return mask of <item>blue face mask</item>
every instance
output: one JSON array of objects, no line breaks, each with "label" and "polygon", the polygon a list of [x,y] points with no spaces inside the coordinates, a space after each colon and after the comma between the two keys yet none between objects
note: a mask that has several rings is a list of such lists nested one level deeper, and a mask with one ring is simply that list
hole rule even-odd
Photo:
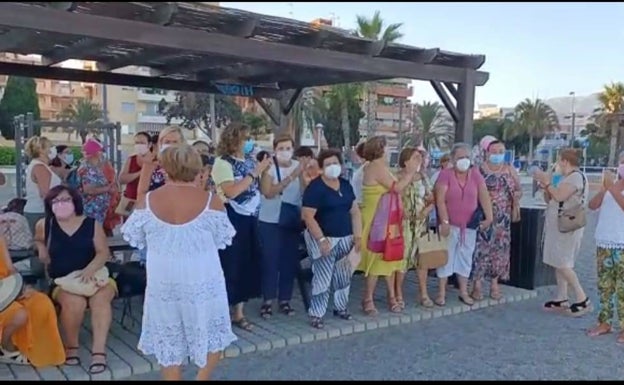
[{"label": "blue face mask", "polygon": [[69,153],[64,155],[64,159],[67,164],[70,165],[73,163],[74,159],[74,155],[71,153]]},{"label": "blue face mask", "polygon": [[504,163],[505,158],[505,154],[490,154],[489,157],[489,162],[493,164],[498,165]]},{"label": "blue face mask", "polygon": [[243,147],[243,151],[245,155],[247,155],[251,153],[253,151],[254,147],[255,144],[253,139],[250,139],[246,141]]},{"label": "blue face mask", "polygon": [[563,176],[561,174],[557,173],[556,173],[552,175],[552,179],[551,183],[553,187],[557,188],[562,179]]}]

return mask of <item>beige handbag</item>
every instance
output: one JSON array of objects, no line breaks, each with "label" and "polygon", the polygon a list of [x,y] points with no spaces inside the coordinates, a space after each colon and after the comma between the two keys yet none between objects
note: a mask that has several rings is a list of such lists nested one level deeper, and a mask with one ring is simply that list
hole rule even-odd
[{"label": "beige handbag", "polygon": [[[558,213],[558,228],[559,232],[564,233],[572,232],[585,227],[587,222],[584,204],[584,200],[586,184],[585,176],[581,174],[583,181],[583,187],[581,191],[581,198],[579,203],[564,209],[564,202],[559,202]],[[570,200],[574,199],[575,195],[568,199]]]},{"label": "beige handbag", "polygon": [[82,270],[75,271],[63,277],[57,278],[54,281],[55,284],[68,293],[86,297],[91,297],[102,287],[106,286],[109,282],[109,270],[104,266],[97,271],[94,276],[92,281],[87,282],[83,282],[80,277]]},{"label": "beige handbag", "polygon": [[436,269],[445,266],[448,262],[448,238],[440,235],[438,229],[436,233],[430,229],[422,234],[418,239],[418,268],[423,269]]},{"label": "beige handbag", "polygon": [[132,199],[130,199],[122,195],[120,199],[120,201],[115,210],[115,214],[128,217],[132,212],[134,208],[136,201]]}]

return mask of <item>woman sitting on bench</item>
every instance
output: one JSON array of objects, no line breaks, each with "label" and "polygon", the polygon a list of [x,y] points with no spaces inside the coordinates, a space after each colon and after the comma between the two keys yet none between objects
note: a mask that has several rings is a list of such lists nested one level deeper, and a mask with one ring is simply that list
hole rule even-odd
[{"label": "woman sitting on bench", "polygon": [[[35,239],[39,257],[46,266],[51,279],[63,277],[79,269],[84,280],[93,280],[96,272],[101,269],[110,258],[110,254],[102,224],[93,219],[84,216],[82,199],[76,191],[64,186],[58,186],[50,190],[45,199],[46,216],[36,224]],[[115,281],[110,279],[108,284],[102,287],[92,296],[88,298],[67,292],[53,284],[50,292],[53,300],[61,306],[60,316],[61,324],[64,334],[67,359],[64,365],[73,366],[81,365],[77,354],[79,347],[79,333],[87,306],[91,312],[91,323],[93,331],[92,362],[88,370],[92,374],[102,373],[107,369],[106,360],[106,342],[112,318],[111,303],[117,292]]]},{"label": "woman sitting on bench", "polygon": [[[26,365],[31,364],[36,367],[55,366],[63,364],[65,356],[61,339],[58,331],[56,314],[53,304],[47,296],[30,288],[26,288],[22,296],[0,312],[0,362],[15,365]],[[18,272],[12,263],[5,239],[0,236],[0,280]]]}]

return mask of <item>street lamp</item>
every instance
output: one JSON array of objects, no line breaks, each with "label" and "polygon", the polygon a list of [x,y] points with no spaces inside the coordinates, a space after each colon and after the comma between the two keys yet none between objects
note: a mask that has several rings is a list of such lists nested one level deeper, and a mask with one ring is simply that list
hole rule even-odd
[{"label": "street lamp", "polygon": [[317,131],[317,156],[319,152],[320,154],[321,148],[321,142],[323,131],[324,125],[320,123],[317,123],[315,127],[315,128]]},{"label": "street lamp", "polygon": [[575,110],[575,93],[576,92],[572,91],[568,95],[572,96],[571,105],[571,145],[572,149],[574,147],[575,139],[575,121],[576,117]]}]

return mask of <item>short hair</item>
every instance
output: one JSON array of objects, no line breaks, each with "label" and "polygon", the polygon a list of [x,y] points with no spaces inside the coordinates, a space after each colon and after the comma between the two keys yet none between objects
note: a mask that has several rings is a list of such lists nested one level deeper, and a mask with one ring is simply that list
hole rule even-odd
[{"label": "short hair", "polygon": [[368,161],[372,161],[380,158],[384,156],[386,143],[386,138],[383,136],[374,136],[366,141],[364,145],[363,152],[363,158]]},{"label": "short hair", "polygon": [[450,162],[451,158],[449,154],[444,154],[440,159],[440,163]]},{"label": "short hair", "polygon": [[58,185],[48,191],[48,192],[44,199],[44,204],[45,214],[46,218],[51,218],[55,215],[52,210],[52,201],[65,190],[71,198],[72,202],[74,206],[74,211],[77,216],[83,215],[84,211],[83,199],[82,199],[81,195],[77,190],[64,185]]},{"label": "short hair", "polygon": [[49,165],[55,167],[62,167],[63,165],[59,156],[61,154],[67,149],[69,149],[69,146],[65,145],[58,145],[54,147],[56,147],[57,155],[54,159],[51,159]]},{"label": "short hair", "polygon": [[200,154],[201,159],[203,168],[204,167],[209,166],[213,166],[215,160],[213,156],[208,155],[204,154]]},{"label": "short hair", "polygon": [[561,160],[563,160],[567,161],[571,165],[575,167],[578,167],[580,163],[580,155],[578,150],[573,148],[565,148],[561,150],[560,151],[559,156]]},{"label": "short hair", "polygon": [[167,136],[171,134],[176,133],[179,135],[182,142],[184,141],[184,135],[181,127],[177,126],[166,126],[159,134],[158,139],[158,143],[161,144],[162,140]]},{"label": "short hair", "polygon": [[407,161],[412,157],[414,153],[418,152],[420,153],[417,148],[413,147],[406,147],[400,152],[398,162],[400,168],[404,168]]},{"label": "short hair", "polygon": [[294,140],[291,136],[287,134],[282,134],[284,135],[280,135],[274,138],[273,143],[273,148],[275,149],[279,143],[289,141],[294,148]]},{"label": "short hair", "polygon": [[134,137],[141,136],[145,137],[147,139],[148,143],[150,143],[152,142],[152,138],[150,134],[148,132],[144,131],[140,131],[135,134]]},{"label": "short hair", "polygon": [[469,152],[470,154],[471,150],[471,146],[465,143],[460,142],[453,145],[453,146],[450,153],[451,158],[455,158],[455,156],[458,150],[463,149]]},{"label": "short hair", "polygon": [[361,142],[356,146],[355,151],[358,156],[359,157],[363,159],[364,159],[364,150],[365,142]]},{"label": "short hair", "polygon": [[233,155],[239,151],[242,144],[248,135],[250,130],[248,126],[240,122],[232,122],[225,127],[221,134],[217,150],[218,154],[222,156]]},{"label": "short hair", "polygon": [[27,156],[31,159],[37,158],[42,155],[43,151],[50,148],[52,146],[52,142],[46,137],[40,136],[33,136],[25,143],[24,150]]},{"label": "short hair", "polygon": [[199,152],[190,145],[185,143],[178,145],[169,147],[159,154],[159,159],[160,163],[167,175],[172,181],[187,182],[193,182],[198,174],[202,171],[203,167],[202,160]]},{"label": "short hair", "polygon": [[329,158],[334,157],[336,157],[341,165],[343,164],[342,154],[340,150],[336,149],[330,149],[325,149],[320,152],[317,158],[317,160],[319,167],[323,168],[324,166],[324,161]]},{"label": "short hair", "polygon": [[313,150],[309,147],[305,146],[301,146],[295,150],[294,153],[294,157],[308,157],[313,158],[314,154]]}]

